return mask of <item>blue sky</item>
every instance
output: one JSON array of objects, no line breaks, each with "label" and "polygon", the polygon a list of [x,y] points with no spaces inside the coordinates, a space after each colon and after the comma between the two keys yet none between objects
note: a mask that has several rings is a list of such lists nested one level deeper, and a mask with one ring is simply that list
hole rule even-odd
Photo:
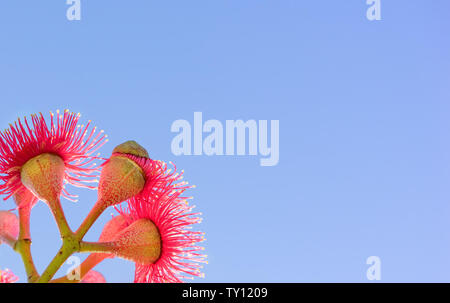
[{"label": "blue sky", "polygon": [[[117,144],[132,138],[145,146],[152,157],[174,162],[197,188],[190,191],[205,221],[198,227],[207,234],[205,245],[209,260],[202,282],[366,282],[367,257],[380,256],[383,282],[450,282],[450,144],[448,139],[450,104],[450,35],[449,2],[444,0],[382,0],[382,21],[366,20],[366,0],[276,1],[259,0],[131,1],[82,0],[82,21],[66,20],[66,1],[1,1],[0,6],[0,128],[4,129],[19,116],[65,108],[81,113],[85,122],[90,119],[108,134],[110,141],[101,151],[107,157]],[[261,167],[256,156],[174,156],[171,151],[171,124],[178,119],[192,121],[195,111],[202,111],[204,120],[280,120],[280,163],[275,167]],[[33,254],[41,272],[59,248],[58,234],[47,207],[40,202],[32,212]],[[96,192],[72,189],[81,196],[78,203],[62,201],[72,229],[77,228],[96,200]],[[106,261],[95,268],[104,274],[108,282],[132,281],[134,268],[131,263],[116,259]],[[10,267],[24,282],[25,274],[18,256],[3,244],[0,248],[0,268]],[[107,210],[86,237],[95,241],[112,210]],[[13,201],[0,204],[1,209],[14,208]],[[65,264],[59,274],[63,274],[70,266]]]}]

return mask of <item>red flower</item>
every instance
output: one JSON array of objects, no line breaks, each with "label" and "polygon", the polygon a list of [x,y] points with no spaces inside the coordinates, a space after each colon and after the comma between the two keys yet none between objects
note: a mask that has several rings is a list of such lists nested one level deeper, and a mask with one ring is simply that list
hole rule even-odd
[{"label": "red flower", "polygon": [[[79,187],[96,188],[83,183],[94,182],[93,178],[98,177],[94,174],[97,170],[92,162],[98,157],[92,155],[107,141],[103,131],[96,133],[96,127],[88,131],[91,121],[85,126],[77,125],[80,115],[65,110],[62,115],[57,111],[56,117],[51,113],[50,125],[47,124],[42,114],[31,116],[31,124],[25,117],[23,122],[19,119],[14,125],[10,124],[10,128],[0,133],[0,180],[4,182],[0,186],[0,194],[5,194],[7,199],[25,188],[21,180],[21,167],[31,159],[42,154],[50,154],[58,156],[63,160],[65,168],[64,182]],[[72,201],[76,196],[71,195],[63,188],[62,195]]]},{"label": "red flower", "polygon": [[196,277],[204,277],[200,270],[203,267],[198,263],[206,263],[206,256],[199,252],[205,248],[198,246],[198,243],[204,241],[204,233],[191,230],[193,224],[201,223],[200,213],[192,213],[193,206],[189,206],[187,200],[188,198],[180,196],[185,190],[175,187],[170,190],[162,191],[162,195],[150,195],[145,197],[140,195],[129,200],[127,209],[118,208],[119,213],[125,218],[129,226],[134,223],[143,219],[151,221],[156,227],[158,231],[161,243],[161,247],[159,258],[154,262],[150,264],[141,264],[136,261],[135,283],[181,283],[183,279]]},{"label": "red flower", "polygon": [[7,269],[3,271],[1,269],[0,272],[0,283],[14,283],[18,281],[18,277],[17,277],[11,272]]}]

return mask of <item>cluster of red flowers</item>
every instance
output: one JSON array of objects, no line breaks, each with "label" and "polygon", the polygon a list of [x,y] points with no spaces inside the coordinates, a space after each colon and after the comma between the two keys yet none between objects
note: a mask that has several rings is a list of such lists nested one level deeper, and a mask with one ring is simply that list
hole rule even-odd
[{"label": "cluster of red flowers", "polygon": [[[20,207],[31,207],[39,200],[50,201],[51,197],[47,193],[56,191],[59,195],[71,200],[77,197],[70,194],[65,189],[65,184],[94,189],[98,188],[88,184],[99,180],[99,199],[92,212],[93,219],[90,224],[109,206],[114,206],[122,220],[120,225],[106,224],[103,234],[111,236],[100,238],[99,246],[106,238],[114,248],[108,255],[92,251],[92,255],[108,257],[122,257],[136,262],[135,283],[145,283],[182,282],[182,279],[202,276],[200,263],[205,263],[206,256],[200,252],[204,249],[198,244],[204,240],[203,233],[191,230],[193,225],[201,222],[200,213],[192,212],[193,206],[189,205],[189,197],[184,197],[183,193],[191,187],[183,180],[183,172],[179,173],[173,164],[149,158],[146,150],[132,140],[116,147],[109,159],[100,158],[96,152],[107,140],[103,132],[90,127],[91,121],[85,126],[78,126],[80,115],[66,111],[62,114],[57,112],[56,116],[52,113],[48,124],[42,114],[32,115],[30,124],[26,118],[16,122],[0,134],[0,192],[5,200],[12,197]],[[0,231],[0,242],[13,243],[17,238],[17,231],[13,238],[10,231],[5,229]],[[0,282],[15,282],[16,278],[8,271],[0,271]],[[89,270],[89,278],[85,278],[82,282],[103,280],[92,278],[101,274]],[[90,225],[86,224],[86,230],[79,229],[80,242]],[[94,160],[106,160],[101,166],[96,167]],[[58,176],[58,164],[65,171]],[[47,203],[51,207],[57,207],[58,203]],[[157,243],[152,247],[146,247],[150,243]],[[54,211],[56,220],[59,211]],[[143,220],[149,224],[139,224]],[[42,155],[51,155],[46,158]]]}]

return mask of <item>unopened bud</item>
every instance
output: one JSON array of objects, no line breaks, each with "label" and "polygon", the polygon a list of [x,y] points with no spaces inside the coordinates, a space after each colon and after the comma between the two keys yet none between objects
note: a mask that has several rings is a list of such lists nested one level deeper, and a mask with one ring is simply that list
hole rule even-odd
[{"label": "unopened bud", "polygon": [[146,149],[137,143],[136,141],[131,140],[123,143],[119,145],[114,148],[113,153],[129,154],[132,155],[144,158],[149,158],[149,155]]},{"label": "unopened bud", "polygon": [[17,239],[19,232],[19,221],[18,217],[14,214],[8,211],[0,211],[0,245],[2,241],[8,242],[12,240],[17,240]]},{"label": "unopened bud", "polygon": [[128,154],[142,157],[143,156],[149,156],[146,150],[134,141],[128,141],[119,145],[115,148],[111,157],[104,165],[102,169],[98,190],[99,200],[105,208],[109,206],[115,205],[133,197],[141,192],[145,185],[145,175],[141,167],[132,160],[125,156]]}]

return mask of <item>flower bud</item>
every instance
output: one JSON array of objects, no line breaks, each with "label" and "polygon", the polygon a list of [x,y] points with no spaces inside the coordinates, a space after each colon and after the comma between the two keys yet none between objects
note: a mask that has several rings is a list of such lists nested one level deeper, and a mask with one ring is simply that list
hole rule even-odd
[{"label": "flower bud", "polygon": [[19,221],[18,217],[14,214],[8,211],[0,211],[0,245],[2,241],[8,242],[12,240],[14,241],[18,239],[17,238],[19,233]]},{"label": "flower bud", "polygon": [[103,275],[100,273],[96,271],[92,270],[90,270],[83,278],[80,283],[106,283],[106,281]]},{"label": "flower bud", "polygon": [[123,143],[119,145],[114,148],[113,153],[129,154],[132,155],[144,158],[149,158],[149,155],[146,149],[133,140],[131,140]]},{"label": "flower bud", "polygon": [[137,163],[125,156],[127,154],[138,156],[148,156],[148,152],[134,141],[128,141],[115,148],[111,157],[104,165],[102,169],[98,190],[99,200],[102,204],[104,208],[118,204],[140,193],[144,187],[146,181],[145,179],[145,175],[142,169]]},{"label": "flower bud", "polygon": [[54,154],[47,153],[43,153],[27,161],[21,168],[21,181],[35,196],[44,201],[49,202],[58,201],[62,191],[65,174],[65,165],[63,159]]},{"label": "flower bud", "polygon": [[139,219],[120,232],[113,243],[112,250],[117,256],[133,261],[139,264],[151,264],[158,260],[161,254],[161,237],[157,227],[153,222],[147,219]]}]

